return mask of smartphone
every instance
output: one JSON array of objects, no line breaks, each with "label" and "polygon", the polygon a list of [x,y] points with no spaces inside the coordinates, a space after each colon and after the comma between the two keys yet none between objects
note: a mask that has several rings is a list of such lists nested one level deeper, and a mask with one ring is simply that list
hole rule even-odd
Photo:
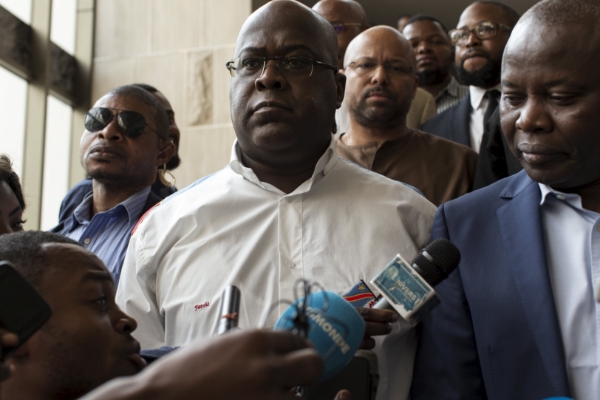
[{"label": "smartphone", "polygon": [[350,390],[353,400],[369,400],[374,399],[373,383],[371,377],[370,365],[367,359],[359,357],[353,357],[347,366],[338,374],[326,381],[304,388],[303,393],[304,399],[311,400],[329,400],[334,399],[336,394],[343,389]]},{"label": "smartphone", "polygon": [[[5,329],[18,335],[19,339],[19,345],[23,343],[41,327],[50,317],[52,313],[51,309],[49,305],[21,274],[17,272],[11,263],[6,261],[0,261],[0,327]],[[0,360],[3,360],[18,348],[18,346],[0,348]]]}]

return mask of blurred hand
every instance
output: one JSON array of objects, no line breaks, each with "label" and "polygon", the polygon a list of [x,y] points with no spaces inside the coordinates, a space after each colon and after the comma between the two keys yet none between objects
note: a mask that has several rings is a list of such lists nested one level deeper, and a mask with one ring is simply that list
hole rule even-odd
[{"label": "blurred hand", "polygon": [[[12,347],[18,345],[18,336],[15,334],[8,331],[4,329],[0,328],[0,347],[4,348],[5,347]],[[4,362],[0,362],[0,381],[7,380],[10,376],[10,367]]]},{"label": "blurred hand", "polygon": [[350,392],[346,390],[341,390],[343,391],[338,392],[334,400],[351,400],[351,394]]},{"label": "blurred hand", "polygon": [[366,308],[357,308],[357,310],[366,322],[365,334],[360,346],[360,348],[369,350],[375,348],[375,341],[372,336],[386,335],[390,333],[392,328],[391,324],[398,321],[399,316],[396,312],[389,310]]},{"label": "blurred hand", "polygon": [[[176,399],[180,400],[195,399],[201,394],[202,399],[255,400],[274,400],[295,399],[295,395],[289,390],[293,387],[307,385],[316,382],[321,375],[323,364],[322,359],[315,350],[311,349],[307,341],[289,332],[252,330],[236,332],[213,338],[204,338],[157,361],[137,376],[127,379],[121,379],[102,387],[85,397],[86,400],[111,399],[115,400],[134,399]],[[336,400],[346,400],[338,394]],[[347,394],[341,391],[341,396]]]}]

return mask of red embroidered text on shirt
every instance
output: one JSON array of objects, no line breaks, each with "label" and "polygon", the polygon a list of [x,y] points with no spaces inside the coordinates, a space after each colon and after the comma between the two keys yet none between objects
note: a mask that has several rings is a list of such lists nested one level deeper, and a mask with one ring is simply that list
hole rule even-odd
[{"label": "red embroidered text on shirt", "polygon": [[199,304],[194,306],[194,309],[195,311],[206,308],[210,306],[210,302],[206,302],[203,304]]}]

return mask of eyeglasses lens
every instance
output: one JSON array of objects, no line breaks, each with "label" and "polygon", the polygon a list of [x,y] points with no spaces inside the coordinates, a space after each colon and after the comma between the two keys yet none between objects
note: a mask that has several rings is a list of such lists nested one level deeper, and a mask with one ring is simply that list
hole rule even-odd
[{"label": "eyeglasses lens", "polygon": [[494,36],[496,32],[495,26],[493,24],[487,23],[482,23],[476,27],[476,31],[477,35],[480,39],[485,39],[490,38]]},{"label": "eyeglasses lens", "polygon": [[118,122],[119,126],[126,135],[132,138],[137,137],[141,135],[145,129],[146,123],[144,116],[139,113],[131,111],[121,111],[118,116]]},{"label": "eyeglasses lens", "polygon": [[[127,136],[133,138],[140,136],[144,131],[146,124],[145,118],[142,114],[132,111],[120,111],[117,118],[118,125],[123,133]],[[84,122],[85,129],[91,132],[97,132],[103,129],[110,123],[114,116],[112,109],[101,107],[94,107],[86,115]]]},{"label": "eyeglasses lens", "polygon": [[345,30],[345,29],[344,25],[340,24],[332,24],[333,27],[336,33],[336,34],[340,34],[344,32]]}]

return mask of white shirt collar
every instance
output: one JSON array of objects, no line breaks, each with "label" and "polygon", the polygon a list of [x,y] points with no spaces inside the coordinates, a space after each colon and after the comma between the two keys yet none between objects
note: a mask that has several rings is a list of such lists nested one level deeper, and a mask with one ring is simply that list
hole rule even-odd
[{"label": "white shirt collar", "polygon": [[499,84],[491,88],[487,89],[475,86],[469,86],[470,99],[472,108],[475,109],[479,109],[482,105],[484,99],[485,93],[489,90],[493,90],[493,89],[497,90],[501,92],[501,85]]},{"label": "white shirt collar", "polygon": [[553,189],[547,185],[540,183],[539,182],[539,186],[541,191],[541,199],[540,204],[542,206],[548,202],[549,196],[556,198],[556,199],[565,201],[572,206],[578,209],[583,210],[581,198],[579,195],[572,193],[564,193]]},{"label": "white shirt collar", "polygon": [[[330,171],[338,161],[338,157],[334,147],[333,135],[332,134],[330,143],[328,147],[317,163],[314,171],[312,177],[297,188],[290,195],[295,195],[304,193],[309,191],[313,184],[317,182]],[[282,191],[265,182],[261,182],[252,169],[244,166],[241,160],[241,150],[236,139],[233,145],[229,166],[234,172],[240,175],[245,179],[257,185],[266,190],[279,193],[285,195]]]}]

